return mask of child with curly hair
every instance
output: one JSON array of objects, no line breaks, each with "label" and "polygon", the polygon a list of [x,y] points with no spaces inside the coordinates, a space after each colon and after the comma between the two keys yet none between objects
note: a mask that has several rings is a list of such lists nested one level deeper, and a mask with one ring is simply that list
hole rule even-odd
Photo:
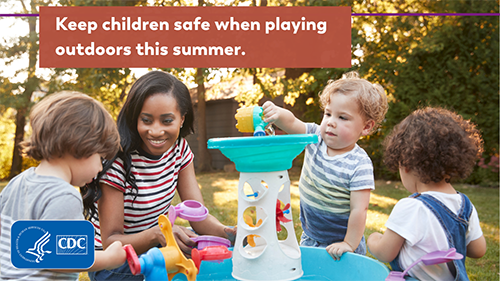
[{"label": "child with curly hair", "polygon": [[474,124],[445,108],[428,108],[416,110],[402,121],[385,140],[385,149],[384,162],[392,170],[399,171],[403,185],[414,194],[399,201],[392,211],[386,224],[387,229],[384,234],[374,233],[369,236],[367,243],[370,252],[381,261],[390,262],[393,270],[403,271],[415,261],[426,254],[436,251],[444,251],[454,247],[464,258],[447,264],[427,265],[420,263],[409,270],[410,276],[422,280],[468,280],[465,263],[465,257],[479,258],[486,253],[486,243],[480,226],[477,212],[467,196],[455,190],[451,183],[452,178],[465,178],[471,173],[476,161],[482,152],[482,139]]},{"label": "child with curly hair", "polygon": [[320,95],[320,100],[324,113],[321,124],[305,123],[297,118],[288,110],[278,107],[271,102],[263,103],[264,121],[273,123],[289,134],[317,134],[320,142],[306,146],[303,166],[299,182],[300,200],[300,218],[303,230],[300,245],[304,246],[323,247],[337,261],[345,251],[366,255],[366,247],[363,234],[365,227],[367,211],[369,205],[370,191],[374,189],[373,165],[368,155],[357,143],[360,137],[370,135],[383,120],[388,108],[387,100],[383,87],[360,78],[357,72],[349,72],[341,79],[330,81]]}]

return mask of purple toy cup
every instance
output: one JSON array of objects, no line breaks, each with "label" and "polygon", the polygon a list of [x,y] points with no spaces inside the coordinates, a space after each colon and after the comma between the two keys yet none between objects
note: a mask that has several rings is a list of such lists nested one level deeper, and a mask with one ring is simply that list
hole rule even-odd
[{"label": "purple toy cup", "polygon": [[208,215],[208,209],[199,202],[194,200],[186,200],[175,206],[171,206],[168,215],[168,217],[172,224],[173,225],[177,217],[190,221],[201,221],[205,219]]},{"label": "purple toy cup", "polygon": [[197,249],[202,250],[206,247],[209,246],[222,246],[229,247],[231,246],[231,242],[227,239],[220,237],[215,236],[203,235],[204,236],[199,236],[192,239],[194,241],[198,243]]}]

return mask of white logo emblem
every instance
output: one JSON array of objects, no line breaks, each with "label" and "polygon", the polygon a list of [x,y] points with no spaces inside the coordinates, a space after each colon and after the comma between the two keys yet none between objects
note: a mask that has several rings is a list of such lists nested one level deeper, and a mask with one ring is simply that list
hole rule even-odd
[{"label": "white logo emblem", "polygon": [[43,260],[43,256],[46,254],[50,254],[51,252],[52,251],[44,250],[43,247],[51,240],[49,239],[51,235],[49,232],[46,232],[41,238],[36,241],[33,247],[29,249],[25,252],[36,256],[36,258],[35,262],[38,263]]}]

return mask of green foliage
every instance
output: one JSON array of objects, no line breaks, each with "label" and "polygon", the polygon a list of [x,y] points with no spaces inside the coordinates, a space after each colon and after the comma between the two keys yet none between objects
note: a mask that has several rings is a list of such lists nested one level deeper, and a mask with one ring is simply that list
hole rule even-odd
[{"label": "green foliage", "polygon": [[47,86],[49,93],[65,90],[77,91],[85,93],[103,103],[115,118],[117,116],[125,100],[126,94],[134,79],[131,74],[131,70],[127,68],[79,68],[77,69],[55,69],[54,73]]},{"label": "green foliage", "polygon": [[12,158],[12,151],[14,135],[15,126],[14,121],[14,109],[8,109],[6,110],[1,110],[2,114],[0,114],[0,166],[5,168],[0,169],[0,179],[5,179],[8,177],[10,169]]},{"label": "green foliage", "polygon": [[[360,29],[376,31],[374,35],[369,37],[367,33],[361,33],[359,43],[364,53],[363,60],[360,65],[360,71],[368,80],[380,83],[386,88],[391,101],[380,139],[375,139],[375,149],[369,152],[378,160],[382,154],[377,148],[390,129],[417,108],[428,106],[437,106],[451,109],[477,124],[483,135],[485,150],[485,158],[498,153],[499,103],[499,73],[498,64],[499,56],[498,17],[452,17],[358,17],[353,25]],[[498,4],[494,1],[454,1],[415,3],[410,7],[407,3],[401,4],[394,2],[393,11],[384,10],[384,12],[475,13],[484,12],[498,12]],[[378,177],[383,177],[391,173],[375,163]],[[476,184],[481,178],[477,175],[473,175],[470,180]],[[379,7],[366,7],[371,12],[381,12]],[[480,173],[480,169],[476,169],[475,173]]]},{"label": "green foliage", "polygon": [[[365,148],[373,160],[377,178],[397,179],[397,174],[387,170],[383,164],[382,141],[394,126],[416,109],[427,106],[438,106],[453,110],[475,123],[482,132],[485,150],[484,157],[489,159],[494,155],[498,155],[499,125],[499,71],[498,67],[499,55],[499,17],[443,16],[438,17],[408,16],[389,17],[385,16],[355,16],[352,22],[352,58],[355,63],[351,69],[314,69],[306,75],[292,81],[290,79],[281,81],[285,86],[285,93],[297,92],[296,88],[301,88],[300,95],[295,97],[293,110],[298,113],[302,120],[320,122],[321,118],[317,95],[330,79],[339,79],[342,73],[351,70],[357,70],[362,77],[372,82],[381,84],[385,89],[390,102],[390,107],[382,127],[374,134],[361,140],[359,144]],[[340,5],[347,4],[353,7],[353,13],[498,13],[498,1],[393,1],[381,2],[349,1],[328,1],[328,4],[336,3]],[[468,182],[476,184],[483,182],[488,185],[498,183],[498,173],[477,167]],[[320,4],[316,1],[292,1],[296,5]]]}]

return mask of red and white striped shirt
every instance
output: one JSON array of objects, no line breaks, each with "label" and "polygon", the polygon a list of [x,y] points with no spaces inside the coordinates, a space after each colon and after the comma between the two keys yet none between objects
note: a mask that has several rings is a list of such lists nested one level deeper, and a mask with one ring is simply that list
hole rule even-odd
[{"label": "red and white striped shirt", "polygon": [[[166,152],[160,156],[154,156],[147,153],[142,150],[131,152],[132,161],[131,172],[135,177],[138,189],[137,196],[133,193],[133,188],[125,181],[125,171],[122,159],[117,158],[105,175],[101,178],[100,183],[104,183],[116,188],[124,193],[124,234],[135,234],[157,225],[159,216],[168,212],[169,208],[177,187],[179,173],[192,162],[194,156],[186,140],[183,138],[178,141]],[[100,227],[98,219],[94,217],[91,221],[94,225],[95,231],[95,245],[96,249],[102,249]]]}]

